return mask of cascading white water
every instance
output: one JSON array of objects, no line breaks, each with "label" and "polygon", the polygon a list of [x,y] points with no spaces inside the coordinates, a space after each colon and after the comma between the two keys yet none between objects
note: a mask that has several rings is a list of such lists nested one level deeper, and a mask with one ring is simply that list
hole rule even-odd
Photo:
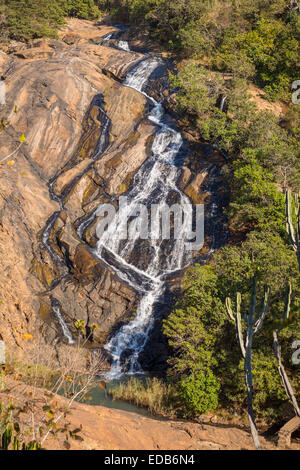
[{"label": "cascading white water", "polygon": [[221,100],[220,107],[220,111],[223,111],[224,109],[224,107],[227,97],[228,96],[224,95]]},{"label": "cascading white water", "polygon": [[74,341],[71,333],[67,325],[64,320],[63,316],[61,313],[59,305],[53,305],[52,308],[59,322],[62,329],[63,334],[67,339],[69,344],[75,344],[75,341]]},{"label": "cascading white water", "polygon": [[104,42],[105,42],[109,41],[111,38],[112,40],[112,38],[114,34],[114,32],[112,32],[108,34],[102,39],[102,42],[100,43],[98,44],[101,45],[103,41]]},{"label": "cascading white water", "polygon": [[[107,378],[116,378],[122,374],[122,354],[129,350],[130,356],[127,368],[128,373],[134,373],[141,372],[138,358],[146,343],[153,321],[153,307],[163,293],[164,287],[163,275],[167,272],[176,271],[189,263],[191,259],[191,252],[186,252],[184,234],[171,242],[172,246],[167,257],[161,240],[151,237],[147,242],[151,251],[151,256],[146,268],[139,267],[139,261],[132,260],[138,241],[139,235],[122,242],[118,237],[121,221],[133,212],[137,204],[148,205],[152,203],[161,207],[167,204],[170,194],[176,197],[176,201],[181,207],[189,204],[189,199],[178,189],[176,184],[180,170],[176,164],[176,158],[183,143],[181,134],[164,122],[164,111],[161,104],[148,97],[154,103],[154,107],[149,116],[149,120],[158,127],[152,147],[152,154],[141,167],[134,177],[132,188],[127,194],[128,204],[121,209],[99,240],[95,249],[95,254],[101,259],[107,262],[107,254],[109,258],[109,263],[119,276],[135,288],[141,295],[135,319],[121,328],[106,346],[113,359],[111,370]],[[128,75],[123,85],[133,88],[144,94],[143,87],[154,69],[160,65],[160,61],[156,58],[152,57],[143,61]],[[182,231],[187,228],[183,224]],[[191,222],[187,219],[186,224]]]},{"label": "cascading white water", "polygon": [[0,105],[5,105],[6,103],[6,85],[4,81],[2,80],[0,80]]},{"label": "cascading white water", "polygon": [[154,70],[158,67],[161,63],[159,59],[155,57],[151,57],[150,59],[145,59],[136,67],[128,74],[123,84],[136,90],[143,94],[155,104],[159,104],[155,100],[147,95],[142,90],[145,84]]},{"label": "cascading white water", "polygon": [[120,40],[118,43],[118,47],[123,50],[128,51],[130,51],[130,49],[129,45],[127,41]]}]

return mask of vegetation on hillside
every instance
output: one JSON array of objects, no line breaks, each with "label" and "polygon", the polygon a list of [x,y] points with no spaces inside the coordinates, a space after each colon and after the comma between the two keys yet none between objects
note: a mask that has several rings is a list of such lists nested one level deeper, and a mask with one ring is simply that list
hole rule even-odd
[{"label": "vegetation on hillside", "polygon": [[100,11],[93,0],[32,0],[29,2],[26,0],[0,0],[0,16],[1,36],[22,41],[28,41],[32,39],[43,37],[56,37],[58,28],[64,24],[66,16],[72,16],[84,19],[97,19],[100,15]]},{"label": "vegetation on hillside", "polygon": [[[300,338],[300,278],[297,257],[286,230],[285,190],[289,189],[298,194],[300,181],[300,107],[291,103],[291,88],[293,81],[300,79],[300,19],[299,2],[292,0],[181,0],[174,2],[167,0],[39,0],[26,1],[0,0],[0,23],[2,37],[28,41],[41,36],[55,37],[66,15],[89,19],[97,18],[101,11],[110,13],[114,19],[136,25],[170,50],[180,63],[179,72],[170,76],[177,109],[185,126],[192,128],[200,140],[210,142],[225,152],[227,161],[222,170],[224,179],[230,189],[230,201],[227,212],[231,243],[214,255],[210,266],[195,265],[188,270],[183,281],[182,295],[164,324],[164,332],[173,351],[169,366],[170,386],[162,385],[161,408],[166,409],[166,404],[175,399],[175,408],[182,414],[193,417],[221,406],[232,412],[242,412],[246,407],[243,361],[225,308],[226,298],[234,299],[238,291],[242,297],[242,311],[247,311],[250,299],[251,279],[256,277],[258,298],[262,298],[265,287],[270,289],[269,310],[263,327],[255,337],[253,348],[254,408],[259,417],[269,422],[280,421],[290,416],[291,410],[282,384],[274,354],[272,333],[280,321],[284,307],[286,286],[290,283],[292,288],[290,317],[281,333],[282,359],[295,391],[299,395],[299,367],[291,362],[293,341]],[[269,100],[284,100],[285,115],[279,118],[269,111],[259,111],[248,92],[251,81],[262,89]],[[145,404],[152,406],[149,393],[155,384],[160,391],[160,386],[149,381],[145,386],[130,383],[130,392],[122,389],[119,396],[142,396]],[[296,196],[292,216],[295,222]]]},{"label": "vegetation on hillside", "polygon": [[99,0],[100,8],[108,10],[116,19],[140,26],[154,38],[182,57],[201,59],[218,70],[226,72],[234,72],[238,68],[241,76],[252,75],[258,84],[273,98],[286,97],[292,81],[299,78],[300,31],[299,2],[295,0],[230,0],[178,0],[174,3],[167,0]]},{"label": "vegetation on hillside", "polygon": [[[230,190],[230,201],[227,212],[231,243],[214,255],[209,266],[195,265],[188,270],[182,283],[182,293],[172,312],[164,323],[164,332],[173,351],[168,372],[176,398],[177,413],[192,416],[215,409],[220,405],[231,412],[242,412],[248,407],[244,374],[244,363],[225,305],[227,296],[234,299],[238,291],[242,298],[241,310],[246,313],[250,300],[252,277],[257,280],[257,298],[262,298],[266,287],[270,290],[268,313],[262,329],[255,335],[253,349],[254,410],[258,417],[270,423],[279,422],[293,415],[293,411],[283,386],[273,348],[272,332],[280,323],[284,306],[287,285],[291,285],[291,310],[289,319],[281,333],[282,360],[295,392],[299,396],[298,366],[291,362],[293,341],[300,338],[300,278],[296,252],[291,244],[286,228],[285,191],[290,188],[295,194],[294,221],[300,181],[300,107],[292,104],[292,82],[300,78],[300,19],[299,2],[288,0],[249,1],[245,0],[180,0],[176,2],[149,0],[129,0],[100,2],[100,9],[106,7],[114,18],[143,28],[155,39],[171,50],[180,64],[178,73],[171,76],[171,85],[175,93],[175,106],[185,127],[192,128],[199,139],[212,143],[226,153],[227,163],[221,170]],[[278,118],[272,112],[259,109],[249,93],[251,81],[262,89],[269,100],[284,100],[285,115]],[[132,400],[134,387],[130,383]],[[247,326],[243,319],[242,328]],[[145,388],[151,389],[151,382]]]}]

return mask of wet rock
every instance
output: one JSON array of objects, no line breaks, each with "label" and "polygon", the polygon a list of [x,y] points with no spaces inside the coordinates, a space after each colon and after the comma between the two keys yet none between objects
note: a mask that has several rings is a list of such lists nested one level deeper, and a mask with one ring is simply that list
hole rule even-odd
[{"label": "wet rock", "polygon": [[[150,154],[154,135],[157,128],[146,119],[151,104],[141,93],[120,84],[130,69],[145,56],[96,44],[99,37],[115,28],[71,20],[61,34],[62,40],[39,40],[27,45],[14,44],[9,59],[1,54],[0,65],[7,77],[7,103],[2,110],[11,124],[10,133],[0,135],[0,153],[5,155],[15,150],[21,133],[25,134],[26,142],[15,156],[15,165],[10,168],[3,165],[0,175],[1,186],[0,205],[0,259],[4,262],[0,282],[0,296],[4,298],[4,306],[0,313],[0,329],[14,346],[22,347],[22,334],[37,330],[47,342],[67,341],[59,319],[53,312],[53,305],[59,305],[62,317],[75,339],[77,332],[75,322],[82,319],[88,339],[101,347],[122,325],[134,318],[138,299],[137,293],[114,274],[83,241],[95,247],[97,220],[93,213],[100,204],[111,201],[117,209],[118,196],[126,193],[133,183],[133,176]],[[140,359],[144,368],[151,372],[162,372],[166,365],[168,347],[162,333],[162,319],[168,312],[173,300],[163,299],[155,311],[155,325]],[[186,163],[179,185],[195,203],[202,201],[208,185],[210,166],[197,158],[191,159]],[[168,70],[162,66],[150,78],[147,91],[157,99],[164,96],[168,102]],[[145,269],[151,255],[149,246],[142,242],[136,250],[134,263]],[[180,281],[168,278],[169,289],[175,295]],[[140,274],[135,274],[146,287],[149,281]],[[83,239],[79,235],[79,228],[88,220],[87,228],[83,226]],[[177,192],[173,191],[168,202],[175,202]],[[52,201],[48,189],[49,180],[52,184]],[[124,363],[128,362],[129,351],[124,353]],[[113,255],[108,252],[105,258],[108,262]]]},{"label": "wet rock", "polygon": [[166,371],[168,365],[167,363],[170,353],[170,349],[166,338],[163,334],[163,320],[167,318],[175,301],[176,296],[167,290],[164,296],[159,303],[155,305],[154,312],[154,323],[144,348],[140,354],[138,359],[142,369],[152,375],[163,375]]},{"label": "wet rock", "polygon": [[[102,70],[105,73],[117,80],[122,82],[125,78],[130,69],[145,57],[142,54],[134,53],[116,49],[115,54],[111,54]],[[102,51],[103,54],[107,53],[105,46],[99,46],[100,52]],[[114,49],[109,48],[109,52],[114,51]]]},{"label": "wet rock", "polygon": [[144,90],[148,95],[152,97],[157,101],[161,101],[168,96],[170,92],[169,71],[166,63],[162,63],[162,65],[156,68],[150,76],[144,88]]},{"label": "wet rock", "polygon": [[91,340],[100,344],[104,344],[111,332],[117,327],[131,319],[136,306],[137,298],[135,291],[118,280],[115,274],[101,262],[95,258],[85,245],[79,245],[76,250],[74,261],[74,275],[62,281],[56,288],[52,290],[51,294],[62,306],[64,313],[64,318],[69,318],[71,325],[76,320],[83,320],[87,328],[94,331]]},{"label": "wet rock", "polygon": [[[118,144],[118,146],[114,145],[105,152],[100,160],[95,164],[95,168],[98,174],[106,180],[106,190],[108,194],[120,194],[125,192],[128,188],[132,177],[149,155],[148,146],[148,140],[152,135],[154,131],[154,127],[147,122],[143,121],[138,126],[135,131],[133,129],[128,139]],[[124,128],[122,135],[127,134],[126,130]]]},{"label": "wet rock", "polygon": [[69,170],[61,174],[56,180],[53,186],[53,190],[56,195],[61,196],[66,189],[66,188],[70,186],[73,181],[77,178],[81,176],[92,162],[92,160],[90,159],[85,159]]},{"label": "wet rock", "polygon": [[76,274],[84,279],[90,279],[100,274],[101,270],[99,262],[96,258],[92,256],[91,252],[88,250],[86,246],[81,244],[82,245],[77,246],[76,251],[74,258],[74,267]]},{"label": "wet rock", "polygon": [[[204,169],[199,173],[193,176],[191,181],[184,187],[183,188],[183,190],[188,197],[192,200],[194,204],[199,204],[204,201],[203,200],[203,195],[202,184],[205,180],[207,177],[209,173],[209,167],[208,169]],[[184,180],[182,180],[182,186],[185,186],[184,185]],[[187,174],[187,172],[185,176],[186,178]],[[184,179],[184,174],[183,177]]]},{"label": "wet rock", "polygon": [[[113,130],[110,138],[111,150],[115,151],[134,129],[143,116],[145,99],[133,90],[118,91],[119,84],[101,72],[104,67],[120,78],[140,59],[139,55],[132,57],[124,52],[91,44],[90,40],[94,37],[104,35],[115,28],[107,27],[100,28],[89,23],[70,20],[61,36],[74,32],[73,39],[65,37],[65,41],[45,39],[33,41],[30,45],[15,42],[4,52],[0,51],[0,74],[6,78],[6,104],[1,106],[1,113],[10,123],[9,132],[0,134],[0,154],[4,156],[16,150],[20,136],[23,132],[27,140],[13,157],[15,165],[9,166],[3,165],[0,174],[1,191],[0,200],[0,257],[2,266],[0,280],[0,331],[8,344],[21,348],[25,345],[21,335],[35,332],[37,326],[42,330],[49,341],[55,341],[55,332],[47,322],[49,318],[42,309],[44,321],[37,315],[40,310],[40,293],[49,287],[54,288],[55,283],[69,272],[77,273],[81,281],[84,270],[96,277],[102,288],[106,277],[111,278],[112,274],[104,270],[98,279],[98,271],[86,262],[81,266],[80,257],[76,251],[81,242],[76,233],[76,219],[87,215],[82,206],[89,208],[103,193],[101,177],[93,171],[83,177],[66,200],[66,212],[60,210],[58,202],[50,199],[48,181],[60,173],[61,177],[56,181],[54,192],[58,195],[66,192],[69,185],[80,172],[85,170],[102,130],[102,122],[97,109],[90,108],[95,96],[100,94],[108,99],[104,104],[112,118]],[[104,298],[106,303],[101,307],[105,313],[106,333],[115,322],[132,314],[134,292],[125,292],[120,281],[115,287],[114,295],[110,298],[106,287]],[[47,247],[43,245],[41,238],[47,223],[56,212]],[[69,290],[68,311],[72,312],[77,302],[77,296]],[[124,166],[122,178],[115,178],[115,187],[119,186],[132,170]],[[98,317],[96,300],[92,311],[83,306],[86,315]],[[117,89],[117,103],[112,102]],[[147,130],[144,135],[146,140],[151,130]],[[89,145],[83,144],[89,135]],[[49,249],[58,257],[53,258]],[[86,112],[91,109],[87,120]]]}]

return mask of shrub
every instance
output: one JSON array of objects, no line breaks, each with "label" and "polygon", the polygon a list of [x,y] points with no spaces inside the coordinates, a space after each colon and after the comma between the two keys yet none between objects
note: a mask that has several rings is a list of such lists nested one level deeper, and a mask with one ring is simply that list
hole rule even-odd
[{"label": "shrub", "polygon": [[207,369],[206,371],[202,371],[182,379],[179,384],[180,394],[183,400],[187,413],[192,415],[200,413],[205,413],[216,409],[218,405],[218,394],[220,389],[220,385],[211,370]]}]

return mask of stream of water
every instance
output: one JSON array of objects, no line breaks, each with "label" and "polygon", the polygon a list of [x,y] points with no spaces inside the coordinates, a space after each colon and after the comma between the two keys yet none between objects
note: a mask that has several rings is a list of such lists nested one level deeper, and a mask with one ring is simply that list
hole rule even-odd
[{"label": "stream of water", "polygon": [[[121,207],[107,229],[102,235],[93,250],[94,255],[111,267],[122,280],[134,288],[140,296],[135,318],[127,324],[121,327],[105,346],[112,358],[112,366],[106,377],[110,380],[120,378],[124,373],[129,374],[144,373],[138,359],[146,344],[153,326],[155,306],[162,297],[166,288],[165,277],[191,264],[192,260],[192,251],[186,249],[186,234],[192,223],[192,213],[186,213],[185,208],[190,205],[190,200],[179,188],[177,184],[181,173],[181,168],[184,160],[183,139],[180,132],[172,126],[161,103],[146,94],[144,90],[151,75],[163,63],[159,57],[145,55],[145,59],[138,63],[128,74],[123,85],[134,89],[145,96],[152,107],[148,119],[156,129],[153,140],[151,154],[138,170],[126,195],[128,204]],[[185,215],[178,237],[168,240],[163,240],[151,233],[147,239],[140,240],[139,221],[135,208],[140,205],[146,206],[149,211],[154,204],[159,212],[162,208],[177,203]],[[93,155],[94,160],[98,159],[107,147],[110,122],[101,107],[103,132]],[[48,237],[60,212],[56,212],[49,220],[42,237],[45,246],[53,257],[60,259],[51,246]],[[53,310],[69,343],[73,343],[72,335],[62,316],[59,305],[54,305]],[[77,232],[82,240],[86,228],[97,218],[97,210],[78,225]],[[118,236],[121,230],[122,222],[131,217],[131,237],[124,240]],[[52,190],[57,177],[50,183],[50,196],[59,203],[61,210],[64,208],[62,195],[58,197]],[[124,41],[119,41],[118,47],[130,52],[129,44]],[[211,219],[217,211],[217,205],[213,201],[211,208]],[[215,249],[215,237],[213,231],[210,253]],[[157,219],[152,226],[155,232],[159,231],[159,222]]]},{"label": "stream of water", "polygon": [[123,220],[134,213],[134,209],[139,203],[149,207],[155,203],[159,209],[172,198],[182,207],[190,204],[188,197],[178,189],[177,182],[180,172],[180,167],[177,163],[177,158],[183,144],[183,140],[180,133],[165,122],[165,115],[162,105],[144,93],[143,89],[151,73],[162,63],[156,57],[151,57],[144,60],[129,73],[123,84],[144,94],[153,104],[153,108],[148,118],[157,128],[152,146],[152,154],[136,173],[131,188],[126,195],[128,202],[126,206],[121,208],[108,228],[98,242],[94,253],[101,259],[107,262],[107,253],[109,253],[109,263],[121,278],[132,286],[141,295],[135,319],[121,328],[105,347],[113,359],[111,370],[106,377],[110,379],[120,377],[125,369],[128,375],[142,372],[139,360],[139,355],[147,342],[153,321],[153,307],[162,295],[165,287],[163,277],[167,272],[172,273],[182,268],[192,261],[191,252],[185,249],[185,242],[184,231],[191,222],[187,216],[182,227],[182,236],[167,244],[157,238],[151,238],[145,242],[142,251],[146,249],[149,254],[146,265],[138,255],[139,233],[125,241],[119,239],[117,235]]}]

